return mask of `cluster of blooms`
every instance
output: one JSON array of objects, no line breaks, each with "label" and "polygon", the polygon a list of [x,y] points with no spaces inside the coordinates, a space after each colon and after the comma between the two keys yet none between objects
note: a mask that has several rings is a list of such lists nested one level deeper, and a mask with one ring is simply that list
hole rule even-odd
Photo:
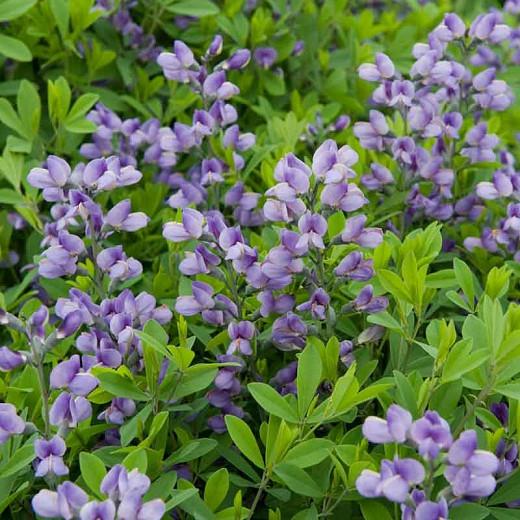
[{"label": "cluster of blooms", "polygon": [[137,0],[122,2],[118,2],[118,8],[114,10],[115,4],[114,0],[97,0],[96,7],[110,13],[109,19],[113,26],[123,37],[130,48],[136,50],[138,58],[144,62],[156,59],[162,49],[157,45],[155,36],[152,34],[146,34],[142,26],[133,21],[130,11],[131,8],[137,5]]},{"label": "cluster of blooms", "polygon": [[[387,411],[386,420],[376,417],[368,417],[363,424],[363,434],[369,441],[377,444],[392,443],[402,444],[408,441],[417,451],[423,462],[410,458],[401,458],[397,456],[392,460],[382,460],[379,473],[368,469],[362,471],[356,482],[357,489],[361,495],[371,498],[380,497],[401,504],[402,519],[448,518],[448,506],[464,498],[471,499],[490,496],[496,488],[495,474],[499,471],[499,460],[492,452],[477,449],[477,434],[475,430],[464,431],[454,440],[448,423],[435,411],[428,411],[420,419],[413,421],[411,413],[397,405],[391,405]],[[449,486],[439,492],[436,497],[430,496],[432,485],[427,485],[442,469]]]},{"label": "cluster of blooms", "polygon": [[[329,293],[347,280],[368,281],[374,274],[372,264],[357,247],[374,248],[382,241],[382,230],[366,227],[367,217],[360,213],[346,219],[344,230],[332,241],[349,245],[350,252],[326,270],[324,266],[328,226],[326,217],[338,211],[353,212],[361,208],[367,201],[359,187],[348,181],[356,175],[352,169],[358,156],[348,145],[338,149],[336,143],[330,140],[319,147],[314,156],[312,169],[292,154],[285,155],[276,166],[274,175],[278,183],[266,192],[263,216],[266,220],[287,225],[279,231],[280,241],[261,258],[257,249],[249,246],[240,226],[229,226],[221,212],[214,210],[203,213],[187,207],[182,212],[182,221],[165,223],[162,236],[175,243],[193,241],[194,245],[179,264],[179,271],[186,276],[210,275],[223,282],[230,295],[216,294],[212,286],[202,281],[192,282],[192,294],[177,297],[175,311],[185,316],[200,315],[205,322],[216,327],[227,326],[230,340],[227,355],[250,356],[254,351],[258,320],[266,320],[272,315],[281,315],[272,324],[272,343],[281,350],[298,350],[304,347],[309,328],[302,317],[308,316],[333,328],[337,313],[354,312],[374,313],[385,309],[388,303],[385,297],[375,295],[371,285],[366,285],[352,301],[337,309],[333,308]],[[210,394],[210,401],[229,413],[242,412],[230,404],[230,398],[239,394],[240,386],[236,377],[240,369],[223,368],[218,375],[215,394]],[[250,197],[240,184],[231,188],[226,197],[240,193],[242,198]],[[298,305],[295,297],[300,287],[308,296]],[[254,295],[258,303],[253,311],[244,301]],[[351,343],[341,351],[345,359],[351,359],[352,347]]]},{"label": "cluster of blooms", "polygon": [[[387,193],[393,183],[402,191],[408,190],[406,218],[407,223],[418,214],[444,221],[456,216],[474,219],[478,217],[482,205],[474,193],[459,200],[454,199],[454,185],[457,181],[456,173],[470,164],[495,161],[499,139],[489,131],[484,117],[486,113],[505,110],[512,103],[513,95],[507,83],[497,78],[497,68],[490,67],[474,75],[469,67],[469,51],[480,43],[498,44],[508,39],[512,31],[495,12],[477,17],[468,29],[456,14],[447,14],[440,25],[430,33],[428,42],[414,45],[413,54],[416,59],[410,70],[409,80],[401,76],[388,56],[378,53],[374,64],[362,64],[359,69],[360,78],[379,83],[371,98],[375,104],[395,110],[404,123],[404,135],[396,135],[391,131],[387,118],[379,110],[370,110],[369,122],[359,122],[354,125],[354,132],[365,149],[383,152],[394,161],[397,174],[377,162],[370,165],[371,172],[362,178],[363,183],[369,190],[383,190]],[[474,121],[463,137],[460,134],[466,115]],[[454,60],[454,52],[460,54],[460,61]]]},{"label": "cluster of blooms", "polygon": [[150,487],[150,479],[136,469],[129,472],[124,466],[118,464],[111,468],[101,482],[100,487],[100,492],[107,497],[104,501],[90,501],[87,493],[77,485],[69,481],[65,481],[57,486],[56,491],[42,490],[32,498],[32,505],[35,512],[43,518],[58,518],[68,520],[74,519],[89,520],[111,520],[117,519],[150,520],[160,520],[165,512],[165,503],[160,499],[154,499],[146,502],[142,499]]}]

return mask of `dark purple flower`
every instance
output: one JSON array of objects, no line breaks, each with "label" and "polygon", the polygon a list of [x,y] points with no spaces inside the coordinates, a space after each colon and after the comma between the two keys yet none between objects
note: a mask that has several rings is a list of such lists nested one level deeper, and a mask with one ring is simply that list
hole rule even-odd
[{"label": "dark purple flower", "polygon": [[239,49],[232,54],[223,64],[223,69],[237,70],[246,67],[249,62],[251,57],[251,52],[247,49]]},{"label": "dark purple flower", "polygon": [[318,288],[314,292],[309,300],[301,304],[296,307],[297,310],[303,312],[310,311],[313,318],[318,320],[322,320],[326,319],[326,313],[328,306],[330,302],[330,298],[326,291],[322,288]]}]

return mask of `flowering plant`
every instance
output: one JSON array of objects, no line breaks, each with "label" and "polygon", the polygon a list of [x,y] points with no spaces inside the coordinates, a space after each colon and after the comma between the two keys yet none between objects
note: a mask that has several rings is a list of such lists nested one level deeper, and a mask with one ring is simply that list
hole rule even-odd
[{"label": "flowering plant", "polygon": [[348,518],[426,520],[453,518],[516,518],[520,502],[518,460],[520,380],[519,233],[518,116],[519,2],[400,2],[181,0],[20,0],[0,2],[0,61],[0,353],[0,514],[8,518],[55,518],[89,520]]}]

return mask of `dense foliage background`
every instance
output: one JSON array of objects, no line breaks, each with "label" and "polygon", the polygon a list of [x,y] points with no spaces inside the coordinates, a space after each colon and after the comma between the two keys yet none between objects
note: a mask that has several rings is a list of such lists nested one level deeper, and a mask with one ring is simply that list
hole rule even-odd
[{"label": "dense foliage background", "polygon": [[520,175],[515,168],[520,134],[520,5],[519,1],[163,0],[0,0],[0,511],[2,518],[161,519],[286,519],[349,518],[414,520],[520,518],[518,444],[520,437],[520,308],[517,303],[520,272]]}]

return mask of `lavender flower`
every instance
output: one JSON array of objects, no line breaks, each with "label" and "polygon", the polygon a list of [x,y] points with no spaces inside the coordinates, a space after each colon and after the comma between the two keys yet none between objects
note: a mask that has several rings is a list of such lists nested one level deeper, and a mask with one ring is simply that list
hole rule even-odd
[{"label": "lavender flower", "polygon": [[63,456],[66,450],[66,445],[62,438],[56,435],[51,440],[37,439],[35,442],[35,452],[40,461],[37,464],[35,475],[38,477],[42,477],[48,474],[60,476],[68,474],[69,472],[63,461]]},{"label": "lavender flower", "polygon": [[25,429],[25,421],[18,416],[14,405],[7,403],[0,403],[0,445],[4,444],[11,436],[23,433]]}]

